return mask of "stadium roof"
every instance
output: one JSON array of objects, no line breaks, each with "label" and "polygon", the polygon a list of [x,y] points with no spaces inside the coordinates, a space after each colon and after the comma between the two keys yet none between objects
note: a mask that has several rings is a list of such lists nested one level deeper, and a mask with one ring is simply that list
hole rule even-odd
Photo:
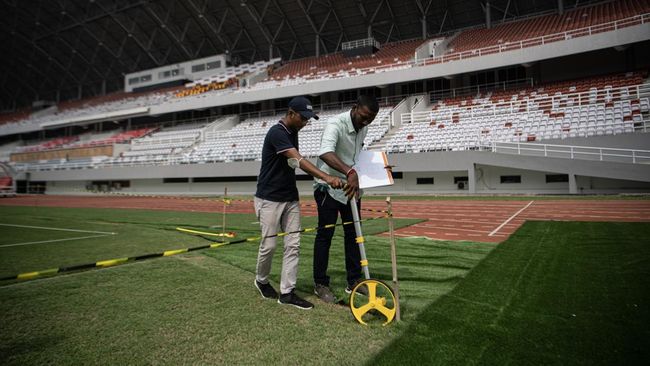
[{"label": "stadium roof", "polygon": [[[182,0],[150,0],[138,1],[116,0],[4,0],[0,24],[0,51],[2,55],[0,77],[0,100],[2,109],[28,104],[37,99],[52,100],[94,95],[123,89],[123,74],[226,52],[231,53],[234,63],[268,59],[270,49],[274,56],[289,60],[339,51],[342,42],[364,38],[370,33],[381,43],[422,37],[425,28],[427,37],[485,23],[486,1],[470,0],[367,0]],[[516,18],[537,13],[556,10],[561,0],[488,0],[492,22]],[[569,8],[594,1],[566,0],[564,7]]]}]

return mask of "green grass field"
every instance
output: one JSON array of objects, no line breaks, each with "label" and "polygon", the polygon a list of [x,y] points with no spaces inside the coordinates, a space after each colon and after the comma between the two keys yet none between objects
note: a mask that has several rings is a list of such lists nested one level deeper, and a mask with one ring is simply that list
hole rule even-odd
[{"label": "green grass field", "polygon": [[[316,304],[314,310],[304,311],[262,299],[252,285],[258,244],[249,243],[127,264],[106,269],[90,270],[23,282],[0,283],[0,365],[85,364],[567,364],[639,364],[648,359],[649,297],[650,225],[635,223],[584,223],[534,222],[525,224],[512,238],[501,244],[432,241],[425,239],[398,239],[398,260],[403,321],[386,327],[364,327],[355,322],[346,306],[323,304],[310,294],[313,235],[303,234],[298,291]],[[204,229],[221,224],[221,214],[128,210],[3,207],[0,211],[0,224],[61,228],[118,233],[96,238],[21,245],[15,244],[80,237],[93,234],[0,226],[0,278],[18,273],[206,244],[205,239],[176,232],[175,226]],[[388,239],[373,235],[386,230],[386,220],[364,222],[371,276],[391,280]],[[344,267],[341,236],[335,236],[329,271],[336,296],[344,297]],[[253,214],[228,216],[228,230],[237,231],[238,237],[255,236],[259,231]],[[274,285],[279,281],[281,250],[277,251],[273,271]],[[304,217],[303,227],[315,226],[315,218]],[[418,220],[397,220],[398,227]]]}]

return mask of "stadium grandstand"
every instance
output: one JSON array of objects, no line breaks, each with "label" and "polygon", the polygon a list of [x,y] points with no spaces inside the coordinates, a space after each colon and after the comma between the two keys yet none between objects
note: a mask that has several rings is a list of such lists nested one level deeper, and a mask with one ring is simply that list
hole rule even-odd
[{"label": "stadium grandstand", "polygon": [[[650,0],[592,1],[391,1],[250,1],[140,1],[40,2],[36,12],[16,1],[4,7],[0,47],[4,55],[0,77],[0,161],[13,176],[4,178],[2,185],[20,193],[87,194],[87,189],[113,190],[127,193],[206,194],[223,192],[226,186],[234,194],[253,194],[260,165],[262,143],[267,130],[282,117],[289,98],[302,94],[310,98],[321,116],[299,134],[302,153],[314,160],[327,118],[350,109],[359,94],[375,95],[382,107],[364,142],[364,148],[388,153],[396,183],[375,193],[420,194],[567,194],[632,193],[650,192]],[[311,192],[311,180],[302,174],[298,185],[304,195]]]}]

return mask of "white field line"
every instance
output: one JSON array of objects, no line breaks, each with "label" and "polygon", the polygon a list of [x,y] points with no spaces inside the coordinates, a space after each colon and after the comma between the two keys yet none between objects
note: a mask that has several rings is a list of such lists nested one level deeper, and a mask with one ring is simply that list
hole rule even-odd
[{"label": "white field line", "polygon": [[518,211],[505,221],[488,235],[488,236],[492,236],[513,219],[523,211],[531,205],[534,201],[530,201],[527,205]]},{"label": "white field line", "polygon": [[91,231],[85,230],[72,229],[56,228],[50,227],[30,226],[24,225],[8,224],[4,224],[0,223],[0,226],[17,227],[24,228],[41,229],[45,230],[62,231],[73,232],[88,233],[97,234],[112,235],[116,235],[116,233],[114,232]]},{"label": "white field line", "polygon": [[0,245],[0,248],[5,247],[21,246],[45,243],[61,242],[66,241],[78,240],[91,238],[95,238],[108,236],[111,234],[99,234],[101,235],[96,235],[80,237],[69,238],[59,239],[40,241],[31,242],[17,243],[12,244]]}]

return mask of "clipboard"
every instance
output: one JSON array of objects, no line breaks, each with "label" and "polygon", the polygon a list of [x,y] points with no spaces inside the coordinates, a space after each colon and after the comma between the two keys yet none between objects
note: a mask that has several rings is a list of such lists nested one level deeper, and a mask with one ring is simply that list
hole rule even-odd
[{"label": "clipboard", "polygon": [[360,188],[362,189],[386,186],[393,185],[394,183],[390,169],[385,168],[389,166],[386,153],[382,151],[370,151],[364,150],[359,153],[357,163],[354,167],[359,177]]}]

